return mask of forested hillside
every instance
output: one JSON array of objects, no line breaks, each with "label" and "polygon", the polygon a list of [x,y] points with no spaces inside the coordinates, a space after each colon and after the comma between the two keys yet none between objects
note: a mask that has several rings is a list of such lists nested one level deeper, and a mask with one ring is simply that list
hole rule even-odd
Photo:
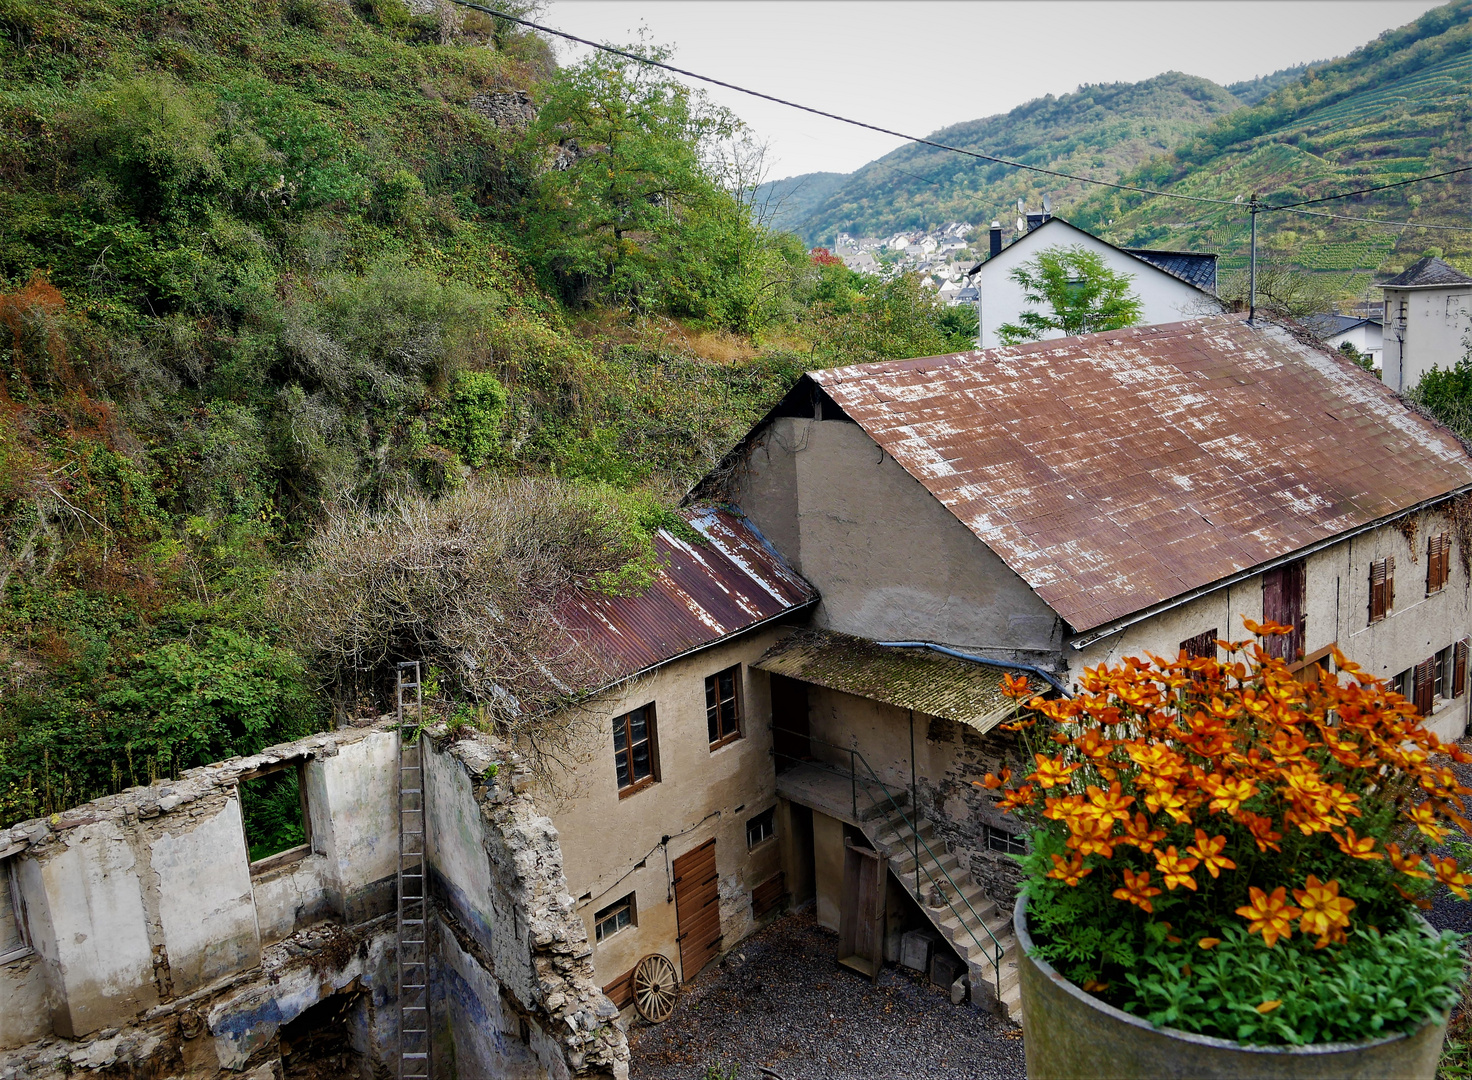
[{"label": "forested hillside", "polygon": [[[1228,91],[1206,79],[1172,72],[1141,82],[1083,86],[1076,93],[1040,98],[1003,114],[955,125],[927,136],[937,141],[1048,168],[1115,179],[1169,148],[1203,124],[1240,106]],[[1037,208],[1045,191],[1059,207],[1083,197],[1082,186],[912,143],[862,167],[798,217],[782,219],[810,243],[829,243],[839,230],[868,237],[962,220],[983,224],[993,218],[1012,219],[1019,196]],[[807,181],[809,190],[824,182],[799,176],[776,185]]]},{"label": "forested hillside", "polygon": [[[1132,173],[1132,181],[1189,194],[1230,199],[1255,193],[1268,202],[1287,202],[1382,184],[1472,163],[1472,2],[1457,0],[1381,37],[1342,59],[1313,67],[1252,106],[1223,117]],[[1415,228],[1390,229],[1349,221],[1276,213],[1259,218],[1260,237],[1266,259],[1315,273],[1331,291],[1346,296],[1365,294],[1375,272],[1395,273],[1431,249],[1466,268],[1472,252],[1472,233],[1438,232],[1427,225],[1468,225],[1468,182],[1465,175],[1306,208],[1320,212],[1411,221]],[[1079,222],[1130,245],[1217,250],[1225,268],[1241,267],[1245,263],[1247,216],[1239,211],[1171,200],[1095,193],[1068,213]]]},{"label": "forested hillside", "polygon": [[557,516],[538,558],[591,589],[628,585],[609,553],[636,569],[665,505],[777,399],[802,369],[842,358],[939,353],[970,337],[912,281],[862,282],[841,267],[815,265],[797,240],[755,226],[741,194],[746,145],[733,117],[634,64],[593,61],[559,71],[543,41],[448,4],[417,18],[398,0],[186,0],[182,3],[0,0],[0,345],[9,359],[0,389],[0,824],[286,738],[329,721],[330,708],[369,708],[385,663],[415,655],[414,636],[388,633],[375,670],[345,673],[309,649],[279,601],[305,556],[325,558],[323,522],[359,538],[433,502],[496,475],[546,477],[519,521]]}]

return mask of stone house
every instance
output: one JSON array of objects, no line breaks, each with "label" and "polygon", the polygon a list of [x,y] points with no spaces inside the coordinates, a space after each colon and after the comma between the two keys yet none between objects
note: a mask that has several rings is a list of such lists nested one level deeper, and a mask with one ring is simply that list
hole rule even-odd
[{"label": "stone house", "polygon": [[1084,668],[1134,655],[1215,652],[1217,637],[1243,637],[1242,617],[1294,626],[1274,647],[1300,666],[1328,664],[1331,644],[1402,688],[1444,740],[1467,730],[1467,654],[1472,608],[1466,527],[1472,460],[1450,432],[1410,410],[1370,374],[1311,340],[1231,314],[979,352],[810,372],[694,493],[736,505],[820,594],[807,637],[782,644],[755,664],[773,675],[774,723],[793,751],[778,760],[787,877],[797,899],[815,896],[819,918],[837,927],[855,900],[848,846],[867,843],[891,857],[889,913],[923,911],[969,961],[974,995],[992,987],[1010,1008],[1009,965],[990,962],[1006,933],[1004,907],[1014,891],[1018,828],[969,783],[1000,764],[1010,749],[995,728],[1007,711],[993,691],[1001,668],[1030,670],[1037,685],[1066,684]]}]

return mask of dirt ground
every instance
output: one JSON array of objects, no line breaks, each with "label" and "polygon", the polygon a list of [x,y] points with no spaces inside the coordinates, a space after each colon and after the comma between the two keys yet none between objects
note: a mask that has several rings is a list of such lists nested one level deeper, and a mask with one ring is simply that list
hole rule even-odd
[{"label": "dirt ground", "polygon": [[745,942],[685,986],[672,1017],[659,1026],[636,1020],[630,1025],[631,1080],[800,1080],[1020,1080],[1024,1075],[1021,1029],[965,1005],[952,1005],[947,992],[900,967],[885,967],[877,985],[835,964],[837,936],[819,926],[809,911],[785,916]]}]

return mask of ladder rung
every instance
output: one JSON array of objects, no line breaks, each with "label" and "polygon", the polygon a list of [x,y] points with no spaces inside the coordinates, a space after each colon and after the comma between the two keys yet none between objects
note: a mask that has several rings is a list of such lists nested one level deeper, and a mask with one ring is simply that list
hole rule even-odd
[{"label": "ladder rung", "polygon": [[418,794],[422,793],[422,789],[416,788],[401,788],[400,793],[403,794]]},{"label": "ladder rung", "polygon": [[422,925],[424,921],[423,919],[407,919],[402,921],[404,925]]}]

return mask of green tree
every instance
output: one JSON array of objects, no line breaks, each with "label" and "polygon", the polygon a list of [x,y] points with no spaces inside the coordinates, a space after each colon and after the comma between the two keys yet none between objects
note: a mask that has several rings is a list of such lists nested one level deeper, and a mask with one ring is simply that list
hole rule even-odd
[{"label": "green tree", "polygon": [[1066,336],[1118,329],[1137,324],[1142,314],[1142,302],[1129,290],[1133,276],[1112,271],[1098,254],[1078,245],[1066,248],[1056,246],[1044,250],[1012,271],[1011,278],[1023,287],[1026,302],[1046,309],[1042,311],[1025,310],[1019,314],[1017,322],[999,326],[998,337],[1007,345],[1038,340],[1055,330]]},{"label": "green tree", "polygon": [[1448,427],[1464,441],[1472,440],[1472,334],[1464,339],[1465,352],[1461,359],[1448,371],[1434,366],[1404,395],[1411,401],[1430,412],[1436,420]]},{"label": "green tree", "polygon": [[[970,346],[975,337],[958,342],[953,324],[948,321],[949,308],[923,287],[917,274],[901,275],[887,280],[859,275],[840,267],[835,270],[826,268],[821,284],[828,298],[813,302],[809,321],[814,341],[814,354],[825,362],[846,364],[942,354]],[[846,283],[837,270],[852,275]]]}]

